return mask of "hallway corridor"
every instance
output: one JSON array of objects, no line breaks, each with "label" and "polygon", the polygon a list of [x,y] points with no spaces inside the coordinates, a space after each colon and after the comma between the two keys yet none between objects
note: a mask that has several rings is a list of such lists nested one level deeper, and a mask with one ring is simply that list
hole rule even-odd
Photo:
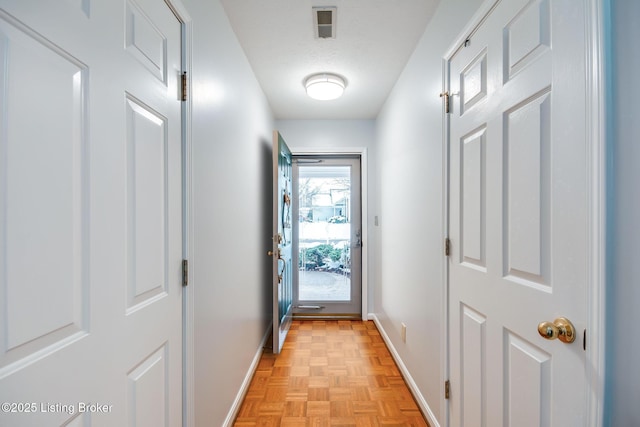
[{"label": "hallway corridor", "polygon": [[265,426],[296,427],[371,426],[424,427],[428,426],[373,322],[372,321],[294,321],[280,356],[267,352],[263,354],[235,423],[234,427]]}]

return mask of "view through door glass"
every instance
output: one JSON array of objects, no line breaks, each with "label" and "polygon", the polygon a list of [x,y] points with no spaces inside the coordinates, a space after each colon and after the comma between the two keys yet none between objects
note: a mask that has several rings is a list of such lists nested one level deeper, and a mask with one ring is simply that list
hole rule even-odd
[{"label": "view through door glass", "polygon": [[297,280],[294,279],[295,316],[299,317],[308,316],[339,316],[360,317],[361,307],[361,290],[360,269],[361,259],[360,180],[359,158],[297,158],[294,164],[294,176],[297,198],[294,214],[298,220],[294,234],[298,269]]}]

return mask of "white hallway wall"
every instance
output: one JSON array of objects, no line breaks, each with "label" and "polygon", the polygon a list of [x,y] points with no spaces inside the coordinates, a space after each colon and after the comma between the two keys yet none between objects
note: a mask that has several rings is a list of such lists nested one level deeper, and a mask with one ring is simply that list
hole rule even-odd
[{"label": "white hallway wall", "polygon": [[[455,38],[480,6],[482,0],[442,0],[437,10],[377,120],[377,148],[380,227],[376,228],[377,253],[376,288],[374,294],[374,311],[440,425],[445,425],[443,386],[444,382],[443,251],[443,201],[442,102],[439,96],[442,88],[442,58]],[[400,337],[401,321],[407,325],[407,338],[404,344]]]},{"label": "white hallway wall", "polygon": [[607,309],[607,356],[605,416],[605,426],[640,426],[640,369],[637,364],[640,353],[640,333],[637,328],[640,323],[640,264],[637,259],[640,254],[640,153],[640,106],[637,101],[640,97],[640,57],[637,43],[640,38],[640,28],[637,23],[640,16],[640,3],[636,0],[611,0],[610,40],[612,49],[609,56],[610,76],[609,108],[607,112],[609,160],[608,246]]},{"label": "white hallway wall", "polygon": [[270,214],[262,208],[270,203],[271,185],[271,136],[273,121],[268,103],[232,30],[222,7],[217,0],[183,0],[193,21],[192,98],[193,117],[192,128],[192,192],[193,222],[190,293],[193,305],[194,347],[195,364],[189,367],[195,375],[190,389],[195,416],[193,426],[222,426],[268,327],[271,312],[270,275],[270,259],[265,254],[270,245]]}]

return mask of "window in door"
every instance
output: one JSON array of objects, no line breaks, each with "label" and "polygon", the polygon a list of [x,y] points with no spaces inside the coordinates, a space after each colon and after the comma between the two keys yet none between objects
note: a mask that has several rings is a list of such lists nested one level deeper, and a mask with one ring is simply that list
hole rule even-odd
[{"label": "window in door", "polygon": [[360,202],[360,158],[316,157],[304,157],[294,158],[294,192],[297,196],[294,206],[295,227],[294,232],[294,252],[297,274],[294,278],[294,312],[296,317],[321,316],[361,317],[361,225]]}]

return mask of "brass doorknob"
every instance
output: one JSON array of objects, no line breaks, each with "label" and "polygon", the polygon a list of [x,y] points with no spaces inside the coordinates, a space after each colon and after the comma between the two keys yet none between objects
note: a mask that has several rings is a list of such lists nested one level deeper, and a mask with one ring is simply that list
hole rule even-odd
[{"label": "brass doorknob", "polygon": [[271,250],[270,249],[267,253],[268,256],[273,256],[274,254],[275,253]]},{"label": "brass doorknob", "polygon": [[548,321],[542,322],[538,325],[538,333],[544,338],[550,340],[558,339],[565,343],[572,343],[575,339],[575,329],[572,323],[567,318],[561,317],[556,319],[553,323]]}]

